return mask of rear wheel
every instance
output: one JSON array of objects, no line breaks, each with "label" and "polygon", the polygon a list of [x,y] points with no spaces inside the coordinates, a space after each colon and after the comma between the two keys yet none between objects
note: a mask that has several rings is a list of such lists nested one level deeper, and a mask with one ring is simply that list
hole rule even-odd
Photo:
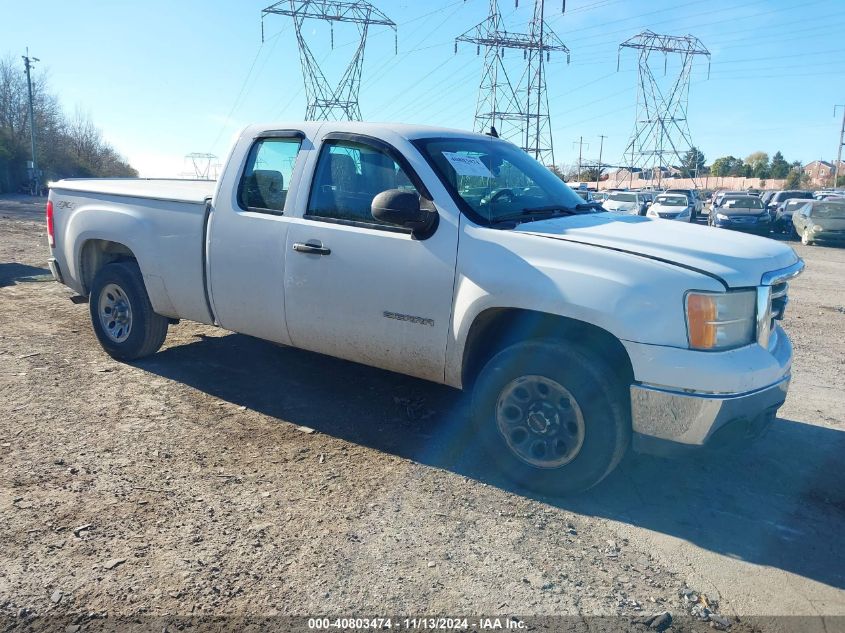
[{"label": "rear wheel", "polygon": [[132,360],[153,354],[160,348],[166,337],[168,325],[168,319],[153,312],[140,270],[134,261],[109,263],[97,273],[92,285],[89,307],[94,331],[103,349],[112,357],[119,360]]},{"label": "rear wheel", "polygon": [[616,377],[616,370],[608,361],[584,348],[561,341],[529,341],[511,346],[496,354],[480,372],[473,391],[472,415],[475,431],[495,465],[517,484],[547,494],[563,494],[585,490],[597,484],[615,468],[627,449],[631,431],[627,386]]}]

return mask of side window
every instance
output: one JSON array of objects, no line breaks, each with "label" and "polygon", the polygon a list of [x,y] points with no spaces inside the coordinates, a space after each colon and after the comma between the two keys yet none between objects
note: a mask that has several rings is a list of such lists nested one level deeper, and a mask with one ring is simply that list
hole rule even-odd
[{"label": "side window", "polygon": [[241,209],[281,214],[284,209],[289,185],[301,142],[299,138],[268,138],[257,141],[251,148],[238,190],[238,202]]},{"label": "side window", "polygon": [[416,191],[410,180],[400,166],[386,153],[369,145],[348,141],[328,141],[321,149],[310,194],[306,216],[358,222],[395,228],[374,218],[371,213],[371,204],[374,197],[383,191],[397,189]]}]

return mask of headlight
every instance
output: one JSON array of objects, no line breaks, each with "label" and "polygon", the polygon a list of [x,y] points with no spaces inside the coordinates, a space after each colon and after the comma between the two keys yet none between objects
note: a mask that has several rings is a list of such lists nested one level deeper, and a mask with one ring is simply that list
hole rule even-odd
[{"label": "headlight", "polygon": [[756,290],[744,290],[722,293],[689,292],[686,296],[686,311],[689,346],[693,349],[708,350],[722,350],[744,346],[754,341],[755,330]]},{"label": "headlight", "polygon": [[729,216],[726,215],[721,213],[717,213],[716,216],[719,219],[725,221],[729,220]]},{"label": "headlight", "polygon": [[823,231],[823,227],[819,225],[814,225],[811,229],[815,232],[819,232]]}]

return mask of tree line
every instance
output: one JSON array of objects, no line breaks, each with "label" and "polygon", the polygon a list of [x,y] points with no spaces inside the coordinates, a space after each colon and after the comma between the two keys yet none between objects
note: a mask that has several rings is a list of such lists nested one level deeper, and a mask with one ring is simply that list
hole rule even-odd
[{"label": "tree line", "polygon": [[[788,162],[779,150],[770,158],[766,152],[758,151],[751,154],[744,159],[730,155],[718,158],[708,166],[703,152],[694,146],[683,155],[681,165],[677,165],[677,176],[684,178],[704,176],[726,177],[730,176],[777,180],[786,179],[786,188],[795,188],[807,185],[807,178],[803,171],[803,164],[799,161]],[[577,167],[557,166],[552,167],[552,171],[567,181],[581,181],[585,182],[596,181],[599,176],[598,166],[581,167],[580,173]],[[603,175],[609,167],[602,167]]]},{"label": "tree line", "polygon": [[[104,140],[101,132],[86,113],[77,110],[72,116],[65,115],[56,96],[50,92],[46,79],[43,75],[33,77],[32,85],[38,167],[43,173],[41,185],[51,180],[73,177],[136,177],[137,173],[117,151]],[[0,59],[0,192],[15,192],[27,187],[30,179],[26,164],[31,158],[31,150],[27,83],[22,64],[10,56]]]}]

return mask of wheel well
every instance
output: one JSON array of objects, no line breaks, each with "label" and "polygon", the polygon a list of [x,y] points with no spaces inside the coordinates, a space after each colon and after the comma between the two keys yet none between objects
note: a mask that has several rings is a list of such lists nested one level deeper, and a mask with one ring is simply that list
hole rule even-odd
[{"label": "wheel well", "polygon": [[135,256],[129,248],[122,244],[107,240],[93,239],[85,242],[82,248],[80,258],[80,278],[85,292],[89,294],[95,275],[107,264],[118,261],[134,260]]},{"label": "wheel well", "polygon": [[616,376],[622,385],[630,384],[634,377],[630,359],[622,343],[608,331],[587,322],[542,312],[509,308],[492,308],[477,316],[470,329],[464,349],[462,380],[464,388],[469,387],[484,365],[497,353],[508,346],[522,341],[540,339],[554,339],[573,342],[593,353],[600,354],[616,371]]}]

